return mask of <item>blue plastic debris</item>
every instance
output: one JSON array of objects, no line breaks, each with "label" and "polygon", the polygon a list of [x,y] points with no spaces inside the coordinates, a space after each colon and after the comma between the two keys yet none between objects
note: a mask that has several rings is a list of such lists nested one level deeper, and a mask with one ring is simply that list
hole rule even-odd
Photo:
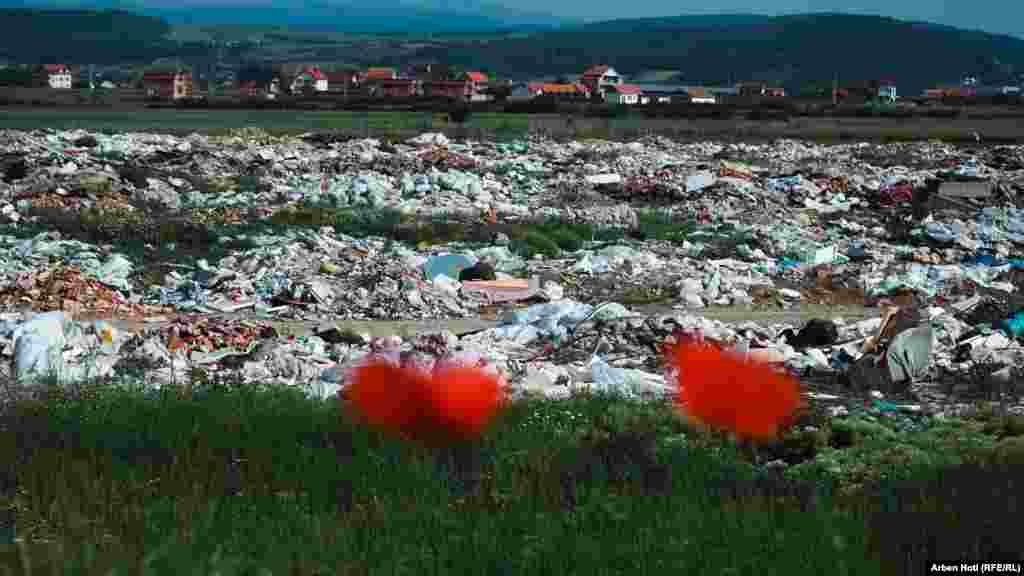
[{"label": "blue plastic debris", "polygon": [[431,281],[440,275],[444,275],[456,280],[458,280],[460,272],[464,269],[473,266],[473,261],[466,256],[457,254],[447,254],[430,258],[425,265],[425,271],[426,279]]},{"label": "blue plastic debris", "polygon": [[1024,336],[1024,311],[1019,311],[1016,315],[1004,321],[1003,326],[1012,336],[1017,337]]}]

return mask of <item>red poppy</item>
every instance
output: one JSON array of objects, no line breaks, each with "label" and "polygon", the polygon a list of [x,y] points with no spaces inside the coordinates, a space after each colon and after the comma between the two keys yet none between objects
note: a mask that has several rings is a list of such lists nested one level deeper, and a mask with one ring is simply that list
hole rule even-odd
[{"label": "red poppy", "polygon": [[753,362],[734,353],[697,343],[685,342],[669,348],[670,362],[677,372],[678,384],[676,403],[686,414],[704,425],[728,431],[743,440],[767,440],[775,437],[781,428],[792,423],[793,417],[800,405],[800,386],[795,379],[766,365]]},{"label": "red poppy", "polygon": [[466,367],[449,367],[429,373],[410,367],[397,367],[380,360],[356,368],[352,383],[346,391],[347,398],[368,424],[413,440],[429,444],[442,444],[454,441],[469,439],[481,433],[497,413],[504,401],[504,393],[499,377],[476,368]]}]

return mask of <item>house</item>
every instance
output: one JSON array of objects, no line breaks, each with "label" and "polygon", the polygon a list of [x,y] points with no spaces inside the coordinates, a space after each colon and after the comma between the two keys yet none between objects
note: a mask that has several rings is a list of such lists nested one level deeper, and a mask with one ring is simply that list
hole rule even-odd
[{"label": "house", "polygon": [[579,82],[588,87],[591,93],[604,98],[605,90],[609,87],[618,85],[622,83],[622,78],[614,69],[607,65],[597,65],[587,69],[580,78]]},{"label": "house", "polygon": [[68,66],[61,64],[48,64],[44,66],[48,87],[55,89],[72,89],[72,73]]},{"label": "house", "polygon": [[372,94],[378,97],[387,98],[408,98],[418,96],[421,90],[420,81],[413,79],[395,78],[379,80],[374,83],[372,89]]},{"label": "house", "polygon": [[690,98],[686,88],[686,86],[670,84],[648,83],[640,83],[636,84],[642,88],[641,103],[655,103],[664,104],[679,101],[688,102]]},{"label": "house", "polygon": [[322,73],[318,67],[308,67],[303,70],[293,78],[290,88],[291,92],[294,93],[310,90],[316,92],[328,92],[328,77]]},{"label": "house", "polygon": [[326,73],[328,92],[337,93],[354,92],[359,86],[359,76],[357,72],[349,70],[344,71],[335,71]]},{"label": "house", "polygon": [[423,82],[422,87],[423,95],[430,98],[444,98],[463,101],[468,101],[473,99],[474,94],[471,81],[466,80],[440,80],[434,81]]},{"label": "house", "polygon": [[640,104],[640,98],[643,92],[640,86],[633,84],[621,84],[607,86],[605,94],[605,100],[610,103],[628,105]]},{"label": "house", "polygon": [[396,71],[392,68],[378,68],[370,67],[364,74],[362,80],[366,82],[377,82],[385,80],[394,80],[398,78]]},{"label": "house", "polygon": [[160,70],[147,72],[143,75],[142,83],[148,97],[175,100],[192,97],[192,76],[190,72],[178,70]]},{"label": "house", "polygon": [[270,83],[261,83],[256,80],[246,80],[241,82],[240,82],[237,88],[237,93],[244,98],[254,98],[265,97],[269,99],[273,96],[270,93]]},{"label": "house", "polygon": [[756,82],[742,82],[736,84],[736,89],[739,96],[761,96],[765,95],[767,91],[767,87],[764,83]]},{"label": "house", "polygon": [[470,87],[470,100],[477,101],[482,101],[490,99],[489,95],[484,92],[490,80],[487,75],[477,71],[470,71],[465,73],[465,81],[469,83]]},{"label": "house", "polygon": [[879,99],[891,102],[896,102],[897,97],[895,81],[890,79],[884,79],[879,81],[878,85],[877,96]]},{"label": "house", "polygon": [[687,92],[690,97],[690,102],[698,104],[716,104],[718,100],[713,92],[706,88],[702,87],[688,87]]},{"label": "house", "polygon": [[564,83],[539,83],[526,83],[526,90],[534,97],[544,95],[555,96],[563,100],[589,99],[590,95],[590,89],[586,86],[582,84]]}]

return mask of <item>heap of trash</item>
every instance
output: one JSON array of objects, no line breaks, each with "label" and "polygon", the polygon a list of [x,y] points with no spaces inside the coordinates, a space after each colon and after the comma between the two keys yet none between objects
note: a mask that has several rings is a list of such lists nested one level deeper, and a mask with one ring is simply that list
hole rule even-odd
[{"label": "heap of trash", "polygon": [[[661,352],[663,344],[692,333],[791,371],[806,382],[808,398],[840,408],[851,398],[864,398],[894,411],[950,413],[982,398],[1021,412],[1024,318],[1024,146],[956,146],[940,142],[830,145],[784,140],[762,144],[675,141],[651,136],[632,142],[558,142],[537,136],[515,142],[456,142],[429,132],[406,142],[342,138],[328,133],[276,138],[251,130],[224,137],[70,131],[2,131],[0,145],[0,376],[12,380],[140,377],[158,387],[198,377],[284,382],[326,397],[344,388],[349,369],[371,354],[424,362],[453,361],[490,366],[503,373],[515,393],[560,398],[581,390],[616,391],[638,399],[669,394]],[[275,214],[310,206],[368,211],[392,210],[403,217],[459,222],[488,232],[468,239],[411,241],[378,231],[360,235],[334,224],[275,224]],[[78,225],[87,218],[130,221],[140,214],[158,214],[155,232],[126,242]],[[593,236],[569,244],[543,243],[529,226],[553,222],[587,225]],[[170,225],[186,231],[170,239],[163,230]],[[218,229],[203,219],[216,212]]]}]

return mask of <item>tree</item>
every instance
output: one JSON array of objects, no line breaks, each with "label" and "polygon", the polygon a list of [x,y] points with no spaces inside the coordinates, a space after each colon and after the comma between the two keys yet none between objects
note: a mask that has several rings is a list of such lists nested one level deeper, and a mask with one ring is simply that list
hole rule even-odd
[{"label": "tree", "polygon": [[492,96],[495,101],[500,102],[506,101],[512,90],[512,84],[505,82],[500,83],[492,83],[486,86],[482,91],[485,94]]},{"label": "tree", "polygon": [[0,69],[0,86],[7,86],[30,87],[33,81],[33,73],[30,67],[24,66],[9,66],[4,68]]},{"label": "tree", "polygon": [[470,115],[470,109],[468,105],[462,102],[455,102],[449,107],[448,114],[449,120],[458,124],[463,124]]}]

